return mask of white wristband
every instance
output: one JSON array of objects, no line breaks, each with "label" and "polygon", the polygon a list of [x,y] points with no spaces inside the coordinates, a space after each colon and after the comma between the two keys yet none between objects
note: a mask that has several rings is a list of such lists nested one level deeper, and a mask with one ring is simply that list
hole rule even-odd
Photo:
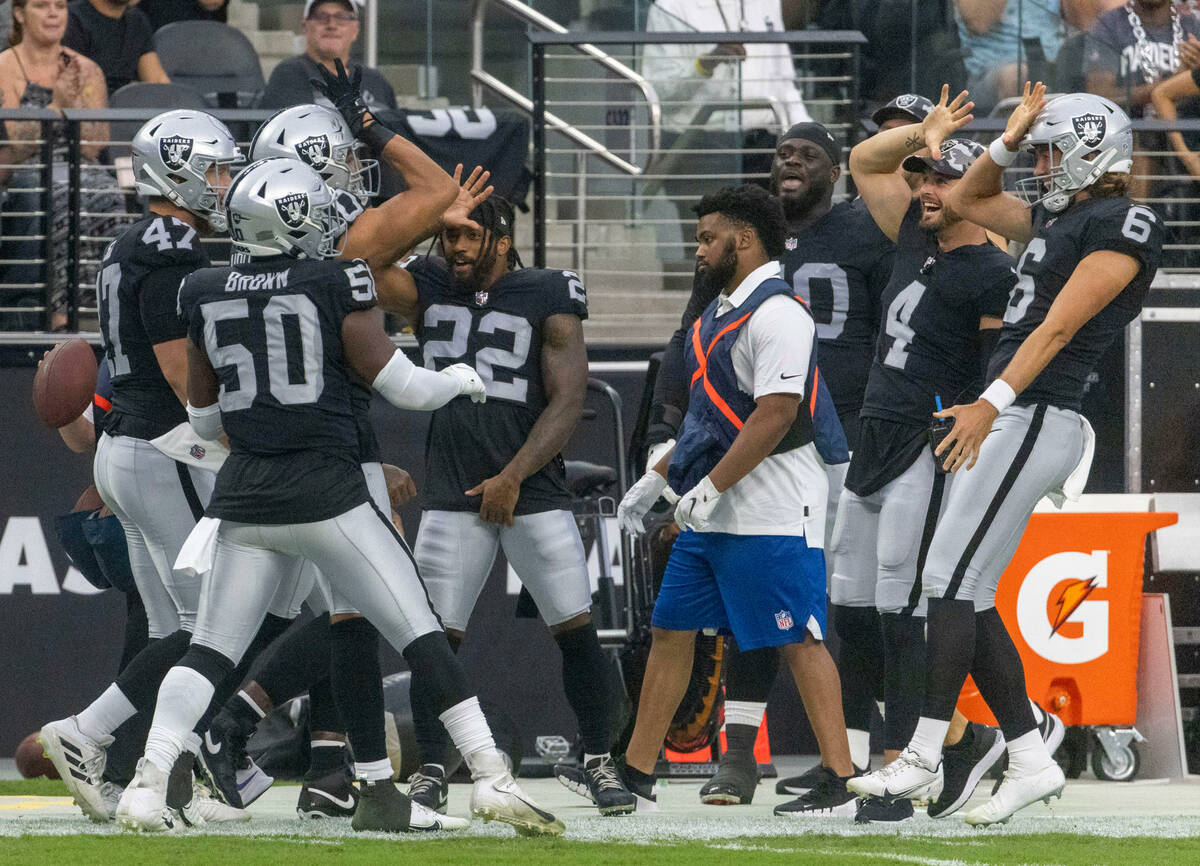
[{"label": "white wristband", "polygon": [[1016,161],[1019,151],[1011,151],[1005,145],[1002,137],[999,137],[992,141],[988,148],[989,155],[994,163],[1002,167],[1007,167],[1011,165]]},{"label": "white wristband", "polygon": [[1015,401],[1016,393],[1010,385],[1001,378],[996,378],[985,390],[981,395],[981,399],[985,400],[993,405],[998,413],[1006,410]]}]

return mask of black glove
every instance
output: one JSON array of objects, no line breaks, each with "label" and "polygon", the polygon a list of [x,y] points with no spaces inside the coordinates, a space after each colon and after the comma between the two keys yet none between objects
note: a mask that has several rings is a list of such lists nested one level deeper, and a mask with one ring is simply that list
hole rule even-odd
[{"label": "black glove", "polygon": [[341,59],[335,59],[336,75],[329,73],[323,65],[317,64],[321,79],[310,79],[311,83],[331,101],[356,136],[360,135],[364,129],[366,116],[369,111],[361,93],[362,67],[357,68],[352,78],[347,73]]}]

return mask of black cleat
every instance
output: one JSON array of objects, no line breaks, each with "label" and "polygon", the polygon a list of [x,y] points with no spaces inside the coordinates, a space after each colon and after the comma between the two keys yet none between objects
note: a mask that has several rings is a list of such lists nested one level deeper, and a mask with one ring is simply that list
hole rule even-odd
[{"label": "black cleat", "polygon": [[313,819],[333,817],[350,817],[354,815],[359,798],[359,794],[347,769],[339,768],[316,779],[305,779],[300,792],[296,809],[299,817]]},{"label": "black cleat", "polygon": [[555,777],[562,785],[578,795],[586,798],[595,803],[587,778],[583,768],[577,764],[561,761],[556,763],[553,771]]},{"label": "black cleat", "polygon": [[590,797],[597,806],[601,815],[618,815],[629,814],[635,811],[637,806],[637,796],[627,788],[619,773],[611,756],[606,755],[591,759],[584,765],[583,773]]},{"label": "black cleat", "polygon": [[[828,771],[823,765],[817,764],[800,775],[779,780],[776,784],[776,793],[782,795],[801,796],[811,789],[818,783],[826,778]],[[869,763],[865,768],[855,767],[855,775],[863,775],[871,771]]]},{"label": "black cleat", "polygon": [[838,776],[830,768],[823,768],[822,778],[805,793],[796,799],[779,805],[774,808],[774,814],[789,817],[851,817],[857,813],[857,797],[846,788],[846,779]]},{"label": "black cleat", "polygon": [[246,744],[254,729],[244,730],[234,719],[222,712],[214,718],[201,740],[201,748],[197,757],[197,767],[203,783],[216,799],[236,808],[245,808],[238,784],[237,770],[250,760],[246,752]]},{"label": "black cleat", "polygon": [[440,814],[445,814],[448,806],[448,782],[443,768],[437,765],[424,764],[408,778],[408,796],[412,801]]},{"label": "black cleat", "polygon": [[898,823],[906,821],[912,818],[914,814],[914,808],[911,800],[904,798],[889,800],[873,797],[868,797],[860,800],[854,821],[861,824],[884,823]]},{"label": "black cleat", "polygon": [[717,772],[700,788],[700,798],[703,803],[711,805],[748,805],[752,802],[759,779],[758,766],[753,754],[749,752],[735,751],[726,751],[721,757]]},{"label": "black cleat", "polygon": [[959,809],[966,803],[985,774],[1003,756],[1005,748],[1004,738],[998,729],[971,722],[964,737],[970,740],[943,749],[943,787],[940,796],[928,806],[928,815],[932,818],[946,817]]}]

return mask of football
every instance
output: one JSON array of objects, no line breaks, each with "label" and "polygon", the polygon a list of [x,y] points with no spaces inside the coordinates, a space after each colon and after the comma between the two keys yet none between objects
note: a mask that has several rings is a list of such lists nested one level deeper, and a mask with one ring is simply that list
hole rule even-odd
[{"label": "football", "polygon": [[38,733],[34,732],[25,737],[18,747],[14,756],[16,768],[23,778],[30,778],[47,777],[53,779],[60,778],[59,774],[51,761],[43,755],[43,750],[41,744],[37,742]]},{"label": "football", "polygon": [[79,417],[92,399],[97,375],[97,363],[94,349],[83,339],[72,339],[58,345],[48,353],[40,363],[33,382],[33,401],[35,410],[41,423],[50,428],[60,428]]}]

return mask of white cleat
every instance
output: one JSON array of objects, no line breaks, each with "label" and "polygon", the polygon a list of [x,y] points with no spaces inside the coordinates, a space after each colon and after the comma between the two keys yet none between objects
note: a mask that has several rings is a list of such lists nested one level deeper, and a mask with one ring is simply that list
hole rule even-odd
[{"label": "white cleat", "polygon": [[167,806],[166,799],[169,774],[144,757],[139,760],[134,778],[121,796],[116,813],[116,821],[122,827],[138,832],[158,833],[163,832],[177,832],[183,829],[184,821]]},{"label": "white cleat", "polygon": [[1057,763],[1052,763],[1030,775],[1016,776],[1010,771],[1006,772],[996,793],[985,803],[968,812],[965,818],[966,823],[975,826],[982,826],[1007,822],[1015,812],[1039,800],[1049,805],[1051,798],[1060,798],[1065,785],[1065,775]]},{"label": "white cleat", "polygon": [[206,787],[194,781],[192,799],[180,812],[184,820],[190,826],[220,823],[250,821],[251,815],[247,810],[234,807],[222,802],[213,796]]},{"label": "white cleat", "polygon": [[874,772],[846,780],[846,790],[861,796],[872,796],[890,800],[901,798],[910,799],[926,798],[934,791],[940,791],[943,785],[942,768],[940,761],[936,768],[930,769],[915,751],[906,747],[895,761]]},{"label": "white cleat", "polygon": [[93,822],[106,823],[112,818],[103,790],[104,782],[102,777],[106,766],[106,749],[115,740],[109,735],[97,741],[80,732],[75,715],[64,719],[50,722],[42,728],[37,739],[43,748],[44,754],[54,765],[75,802]]},{"label": "white cleat", "polygon": [[111,821],[115,819],[117,807],[124,790],[123,786],[110,782],[103,782],[100,787],[100,791],[108,816],[108,820]]},{"label": "white cleat", "polygon": [[561,835],[565,829],[562,821],[536,804],[517,784],[510,773],[481,779],[474,783],[471,800],[471,813],[487,822],[495,820],[512,825],[520,835],[528,836],[547,835]]},{"label": "white cleat", "polygon": [[441,814],[413,801],[411,807],[409,825],[409,830],[421,832],[456,831],[467,829],[470,825],[470,821],[459,817]]}]

